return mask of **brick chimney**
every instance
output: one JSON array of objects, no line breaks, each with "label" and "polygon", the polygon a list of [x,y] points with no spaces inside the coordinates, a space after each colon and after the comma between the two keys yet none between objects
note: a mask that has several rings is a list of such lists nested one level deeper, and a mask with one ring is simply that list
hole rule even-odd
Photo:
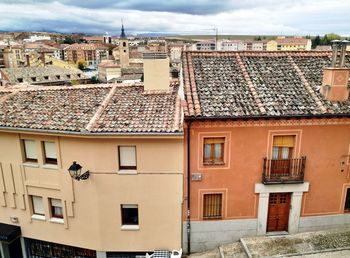
[{"label": "brick chimney", "polygon": [[341,41],[339,40],[335,40],[331,42],[333,43],[332,47],[333,51],[332,56],[332,62],[331,67],[324,69],[322,86],[320,90],[321,94],[328,100],[333,101],[344,101],[348,100],[349,96],[349,77],[350,69],[345,66],[346,47],[350,42],[345,40]]},{"label": "brick chimney", "polygon": [[144,53],[143,56],[144,81],[144,90],[168,90],[170,83],[170,76],[169,59],[166,53],[154,52],[156,53]]}]

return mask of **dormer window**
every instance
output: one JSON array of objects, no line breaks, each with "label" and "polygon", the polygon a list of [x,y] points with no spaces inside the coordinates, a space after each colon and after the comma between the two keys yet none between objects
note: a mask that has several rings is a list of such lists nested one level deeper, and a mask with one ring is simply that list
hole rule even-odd
[{"label": "dormer window", "polygon": [[21,83],[23,82],[23,78],[17,78],[17,80],[20,84]]},{"label": "dormer window", "polygon": [[46,80],[49,80],[49,76],[44,76],[45,81]]},{"label": "dormer window", "polygon": [[56,75],[56,77],[59,81],[60,78],[60,75]]},{"label": "dormer window", "polygon": [[71,78],[71,75],[70,76],[69,74],[65,76],[69,79]]},{"label": "dormer window", "polygon": [[77,75],[80,79],[81,75],[81,74],[77,74]]},{"label": "dormer window", "polygon": [[36,81],[36,77],[31,77],[31,79],[34,83]]}]

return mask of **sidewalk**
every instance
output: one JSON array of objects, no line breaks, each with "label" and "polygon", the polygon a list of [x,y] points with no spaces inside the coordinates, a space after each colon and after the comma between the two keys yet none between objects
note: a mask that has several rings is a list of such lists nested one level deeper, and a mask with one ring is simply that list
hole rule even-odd
[{"label": "sidewalk", "polygon": [[192,254],[189,258],[242,258],[246,257],[250,258],[263,257],[303,257],[307,258],[326,257],[350,257],[350,229],[345,230],[334,230],[302,233],[291,235],[267,236],[258,237],[242,238],[240,242],[236,242],[224,245],[218,248],[208,252],[197,254]]}]

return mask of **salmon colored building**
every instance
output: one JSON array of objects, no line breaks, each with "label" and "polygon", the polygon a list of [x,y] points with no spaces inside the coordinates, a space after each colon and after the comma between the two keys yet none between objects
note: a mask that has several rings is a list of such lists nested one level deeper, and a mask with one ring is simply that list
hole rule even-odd
[{"label": "salmon colored building", "polygon": [[[148,75],[146,84],[92,85],[68,87],[37,87],[4,89],[0,91],[0,256],[6,258],[37,257],[72,257],[101,258],[145,256],[145,253],[160,249],[172,250],[181,248],[182,197],[183,175],[183,135],[181,115],[181,102],[178,93],[178,85],[169,83],[169,70],[164,75],[152,79]],[[157,58],[152,58],[152,67],[159,65]],[[169,68],[169,62],[164,65]]]},{"label": "salmon colored building", "polygon": [[343,227],[350,227],[350,139],[349,56],[337,55],[341,52],[340,45],[334,56],[329,52],[320,53],[298,52],[185,52],[183,58],[183,76],[185,105],[185,153],[187,164],[185,179],[185,192],[183,238],[183,246],[186,251],[195,252],[215,248],[221,244],[239,240],[239,237],[281,233],[293,233]]}]

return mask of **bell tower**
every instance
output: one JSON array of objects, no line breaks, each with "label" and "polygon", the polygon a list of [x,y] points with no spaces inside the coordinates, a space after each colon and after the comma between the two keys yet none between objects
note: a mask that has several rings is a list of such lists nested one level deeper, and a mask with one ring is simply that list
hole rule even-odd
[{"label": "bell tower", "polygon": [[119,40],[119,54],[120,64],[122,68],[125,68],[129,66],[129,46],[127,36],[126,38],[124,27],[122,22],[121,34]]}]

